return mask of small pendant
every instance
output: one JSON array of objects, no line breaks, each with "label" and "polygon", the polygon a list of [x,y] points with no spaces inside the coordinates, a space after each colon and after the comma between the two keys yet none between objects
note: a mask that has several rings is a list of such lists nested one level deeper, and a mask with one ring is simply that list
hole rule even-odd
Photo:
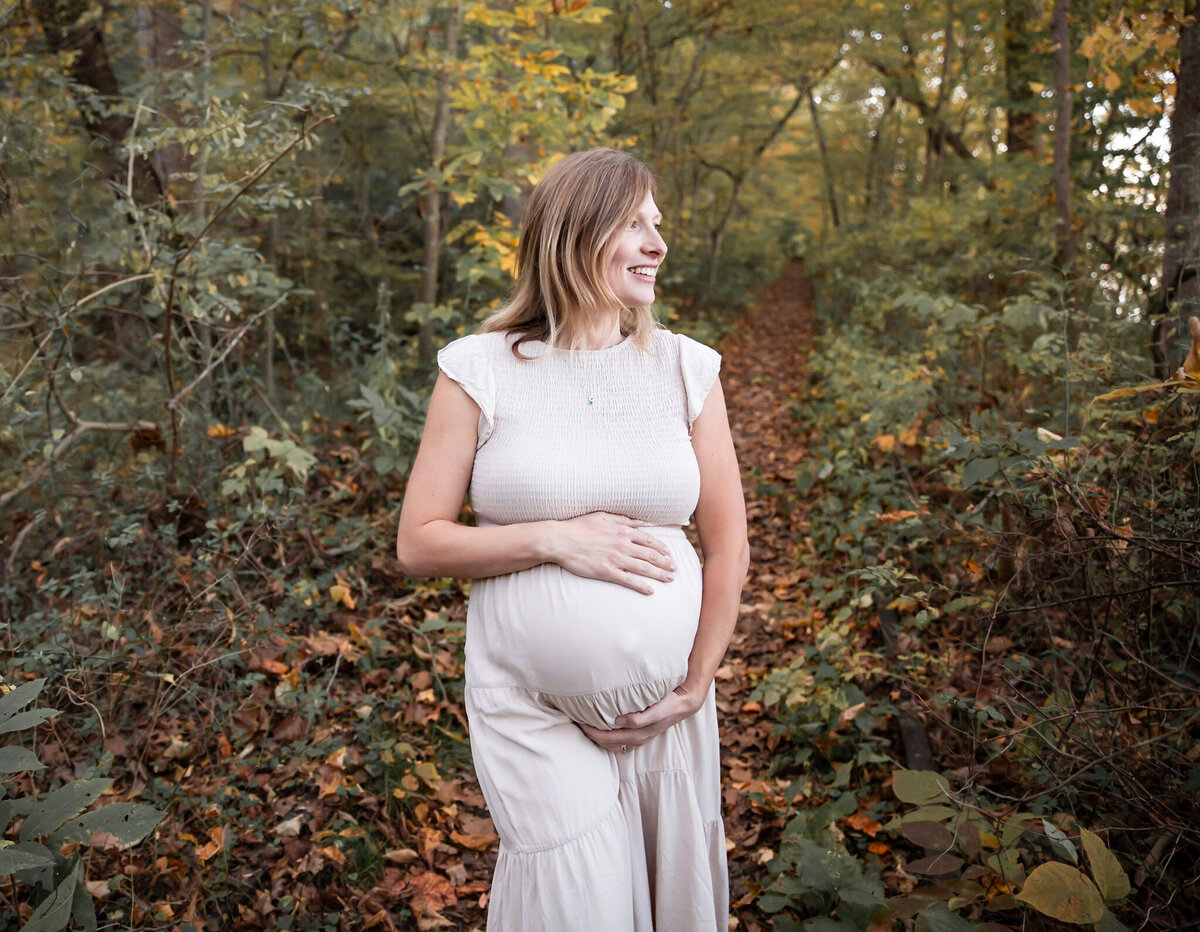
[{"label": "small pendant", "polygon": [[595,399],[594,395],[589,395],[588,398],[588,402],[589,406],[590,406],[594,405]]}]

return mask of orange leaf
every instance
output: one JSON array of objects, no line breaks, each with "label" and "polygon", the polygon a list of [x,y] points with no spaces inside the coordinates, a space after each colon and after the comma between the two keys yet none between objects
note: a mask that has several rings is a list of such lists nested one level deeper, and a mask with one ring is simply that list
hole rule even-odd
[{"label": "orange leaf", "polygon": [[464,834],[453,830],[450,835],[451,840],[462,847],[481,852],[486,850],[498,841],[498,836],[490,833],[478,834]]},{"label": "orange leaf", "polygon": [[319,790],[319,798],[323,798],[327,796],[335,794],[340,787],[344,785],[345,781],[343,773],[335,770],[327,777],[323,775],[318,784]]},{"label": "orange leaf", "polygon": [[883,856],[889,853],[891,850],[890,846],[882,842],[874,841],[868,845],[868,851],[878,856]]},{"label": "orange leaf", "polygon": [[329,755],[326,759],[325,763],[339,770],[345,770],[345,760],[347,753],[346,747],[341,747]]},{"label": "orange leaf", "polygon": [[214,438],[224,438],[236,435],[237,431],[223,424],[214,424],[207,427],[207,436]]},{"label": "orange leaf", "polygon": [[202,861],[207,861],[218,853],[224,850],[225,830],[223,826],[218,826],[209,830],[208,834],[211,841],[197,852],[197,857]]},{"label": "orange leaf", "polygon": [[910,510],[899,510],[886,513],[876,514],[874,518],[881,523],[893,523],[918,516],[919,512]]},{"label": "orange leaf", "polygon": [[878,436],[874,439],[873,444],[880,450],[885,453],[891,452],[896,447],[896,439],[893,435],[885,433]]},{"label": "orange leaf", "polygon": [[433,856],[439,845],[443,842],[444,836],[441,831],[425,826],[420,829],[418,840],[418,849],[421,855],[428,863],[432,864]]},{"label": "orange leaf", "polygon": [[850,816],[845,819],[845,823],[856,830],[862,832],[870,837],[874,838],[878,832],[882,828],[882,824],[872,819],[868,813],[863,812]]}]

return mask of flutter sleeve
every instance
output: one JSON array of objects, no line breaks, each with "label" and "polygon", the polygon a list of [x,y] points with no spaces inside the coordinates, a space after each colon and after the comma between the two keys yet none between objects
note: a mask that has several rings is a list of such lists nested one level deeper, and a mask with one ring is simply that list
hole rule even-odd
[{"label": "flutter sleeve", "polygon": [[496,392],[494,375],[483,339],[478,335],[471,335],[451,342],[439,351],[437,357],[439,369],[455,382],[479,405],[480,413],[477,429],[477,449],[483,445],[491,434],[494,424]]},{"label": "flutter sleeve", "polygon": [[683,335],[678,335],[680,350],[680,365],[687,403],[688,431],[703,408],[705,401],[717,379],[721,364],[721,357],[719,353],[707,346]]}]

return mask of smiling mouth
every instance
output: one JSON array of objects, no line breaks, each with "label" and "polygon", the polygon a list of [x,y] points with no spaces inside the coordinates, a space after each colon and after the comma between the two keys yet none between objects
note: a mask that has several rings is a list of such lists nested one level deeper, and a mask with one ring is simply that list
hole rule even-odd
[{"label": "smiling mouth", "polygon": [[656,279],[656,267],[652,266],[640,266],[638,267],[632,267],[628,270],[635,275],[648,278],[652,280]]}]

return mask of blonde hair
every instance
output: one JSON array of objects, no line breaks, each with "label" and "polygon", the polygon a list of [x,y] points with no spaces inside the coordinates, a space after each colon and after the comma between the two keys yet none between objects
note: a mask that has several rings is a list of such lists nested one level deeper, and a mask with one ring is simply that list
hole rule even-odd
[{"label": "blonde hair", "polygon": [[[517,250],[517,278],[509,303],[486,320],[481,329],[518,334],[512,351],[520,357],[519,346],[527,340],[540,340],[553,347],[576,348],[586,331],[588,318],[621,304],[607,280],[607,267],[618,245],[618,237],[646,197],[654,193],[654,179],[649,169],[633,156],[612,148],[598,148],[569,154],[554,165],[532,191],[522,221]],[[620,331],[645,348],[655,324],[650,307],[620,307]]]}]

